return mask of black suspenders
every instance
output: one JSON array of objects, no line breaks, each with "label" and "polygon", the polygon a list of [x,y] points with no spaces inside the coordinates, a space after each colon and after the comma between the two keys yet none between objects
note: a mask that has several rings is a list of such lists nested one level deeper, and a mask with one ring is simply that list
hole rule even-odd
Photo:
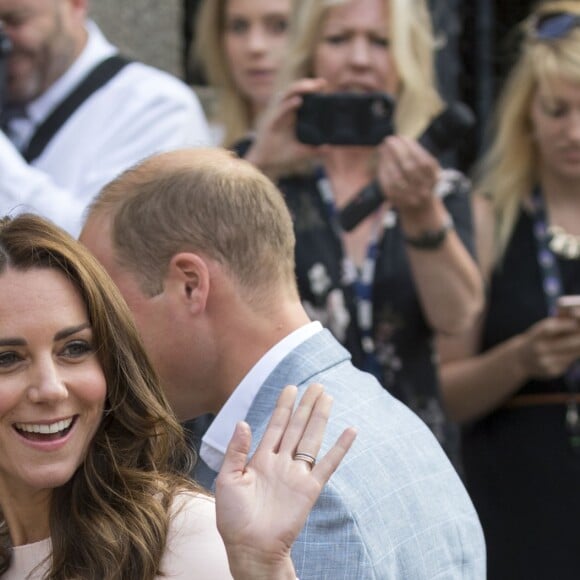
[{"label": "black suspenders", "polygon": [[77,86],[73,91],[45,120],[37,129],[22,154],[25,160],[29,163],[38,158],[44,149],[53,137],[75,111],[79,108],[81,104],[97,90],[104,85],[131,60],[119,55],[113,55],[97,65]]}]

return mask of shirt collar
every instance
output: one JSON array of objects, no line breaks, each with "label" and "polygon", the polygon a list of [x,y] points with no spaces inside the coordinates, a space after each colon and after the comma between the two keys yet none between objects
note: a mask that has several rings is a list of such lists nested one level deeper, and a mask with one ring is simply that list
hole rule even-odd
[{"label": "shirt collar", "polygon": [[117,52],[116,48],[108,42],[96,24],[89,20],[85,24],[88,35],[87,43],[78,57],[65,73],[60,77],[40,96],[26,107],[28,117],[36,126],[44,121],[57,105],[62,102],[79,82],[100,62]]},{"label": "shirt collar", "polygon": [[200,450],[200,455],[204,462],[217,473],[221,468],[226,449],[238,422],[245,419],[259,390],[267,378],[276,367],[291,351],[311,337],[322,330],[321,322],[310,322],[291,333],[266,352],[247,374],[233,392],[215,418],[203,437]]}]

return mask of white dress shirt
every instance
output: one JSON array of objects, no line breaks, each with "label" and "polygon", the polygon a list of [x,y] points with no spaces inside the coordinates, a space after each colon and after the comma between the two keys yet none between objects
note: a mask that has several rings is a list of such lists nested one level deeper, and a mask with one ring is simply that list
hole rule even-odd
[{"label": "white dress shirt", "polygon": [[[155,153],[182,147],[211,144],[209,129],[199,101],[191,89],[170,74],[137,62],[127,65],[80,106],[51,140],[41,155],[29,165],[6,135],[0,131],[0,214],[30,211],[42,214],[76,236],[80,231],[84,210],[98,191],[113,178],[142,159]],[[28,119],[17,119],[10,128],[16,143],[21,144],[29,140],[35,129],[94,67],[118,50],[105,39],[94,22],[87,22],[88,42],[76,61],[45,93],[27,106]]]},{"label": "white dress shirt", "polygon": [[212,422],[202,439],[200,450],[200,455],[204,462],[212,469],[217,472],[221,469],[226,449],[238,422],[245,419],[257,393],[267,378],[280,362],[293,350],[312,336],[323,329],[319,322],[311,322],[295,330],[271,348],[252,368],[236,388]]}]

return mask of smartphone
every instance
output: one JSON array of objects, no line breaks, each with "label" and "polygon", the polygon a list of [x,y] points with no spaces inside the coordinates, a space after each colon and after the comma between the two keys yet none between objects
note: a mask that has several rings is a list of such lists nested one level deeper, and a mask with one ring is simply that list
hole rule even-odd
[{"label": "smartphone", "polygon": [[566,295],[560,296],[557,300],[557,315],[561,317],[571,317],[580,318],[580,295]]},{"label": "smartphone", "polygon": [[393,115],[395,107],[394,99],[389,94],[379,92],[363,94],[362,93],[311,93],[303,95],[303,101],[297,112],[296,135],[300,142],[312,145],[349,145],[372,146],[378,145],[385,137],[393,133]]}]

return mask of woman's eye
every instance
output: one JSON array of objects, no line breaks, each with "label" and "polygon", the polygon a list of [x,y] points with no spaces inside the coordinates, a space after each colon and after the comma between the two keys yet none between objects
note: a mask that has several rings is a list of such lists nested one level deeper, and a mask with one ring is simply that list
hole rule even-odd
[{"label": "woman's eye", "polygon": [[541,108],[544,113],[548,116],[555,118],[559,118],[564,116],[568,113],[568,108],[565,104],[552,102],[547,102],[540,99]]},{"label": "woman's eye", "polygon": [[552,117],[559,118],[565,116],[567,112],[567,109],[563,107],[557,107],[548,111],[548,112]]},{"label": "woman's eye", "polygon": [[21,358],[16,352],[10,351],[5,352],[0,352],[0,369],[9,367],[15,364],[21,360]]},{"label": "woman's eye", "polygon": [[390,41],[386,38],[378,36],[371,38],[371,42],[376,46],[386,48],[390,45]]},{"label": "woman's eye", "polygon": [[89,353],[93,352],[93,348],[91,344],[85,341],[80,340],[76,340],[66,344],[62,352],[63,355],[70,358],[78,358],[83,356]]},{"label": "woman's eye", "polygon": [[234,19],[227,22],[225,27],[225,31],[236,34],[241,34],[245,33],[249,29],[249,25],[246,21],[239,19]]},{"label": "woman's eye", "polygon": [[329,35],[324,38],[324,42],[328,43],[329,44],[337,45],[345,42],[348,40],[348,36],[344,34],[332,34],[334,35]]},{"label": "woman's eye", "polygon": [[280,34],[285,33],[288,27],[288,20],[284,18],[273,18],[268,21],[268,28],[272,34]]},{"label": "woman's eye", "polygon": [[559,106],[556,106],[552,107],[545,107],[544,109],[547,115],[551,116],[552,117],[557,118],[561,117],[565,115],[567,111],[565,107]]}]

